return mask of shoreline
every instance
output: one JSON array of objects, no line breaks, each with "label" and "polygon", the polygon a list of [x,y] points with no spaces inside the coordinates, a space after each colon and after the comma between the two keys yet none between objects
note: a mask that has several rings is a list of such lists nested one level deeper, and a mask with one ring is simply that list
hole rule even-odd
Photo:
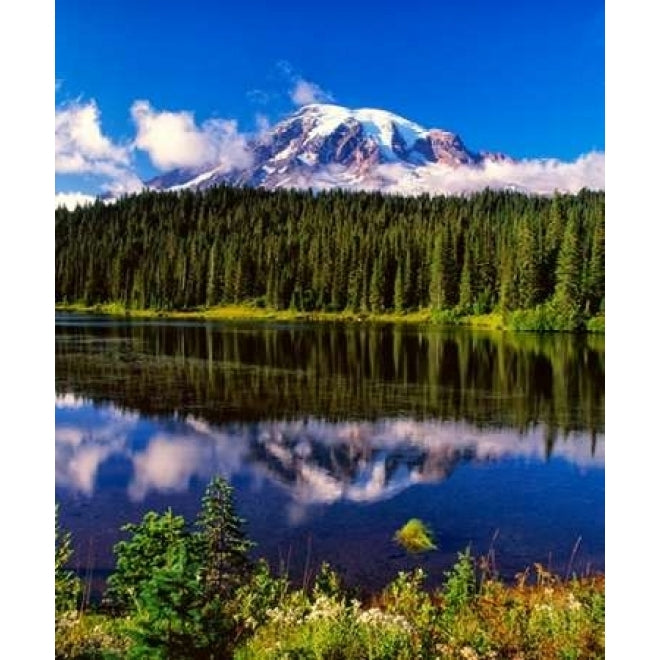
[{"label": "shoreline", "polygon": [[246,304],[224,305],[188,310],[171,310],[131,309],[117,303],[107,303],[92,305],[86,305],[79,303],[55,303],[55,312],[98,314],[118,318],[217,321],[295,322],[333,323],[398,324],[412,324],[442,327],[466,327],[518,333],[523,332],[545,333],[566,332],[573,334],[605,334],[604,325],[604,316],[591,317],[583,331],[570,331],[558,329],[547,329],[543,331],[532,329],[523,329],[512,327],[507,318],[512,315],[493,312],[486,314],[460,316],[444,312],[440,314],[434,313],[429,308],[403,313],[390,312],[382,313],[342,311],[338,312],[315,311],[303,312],[295,310],[279,310]]}]

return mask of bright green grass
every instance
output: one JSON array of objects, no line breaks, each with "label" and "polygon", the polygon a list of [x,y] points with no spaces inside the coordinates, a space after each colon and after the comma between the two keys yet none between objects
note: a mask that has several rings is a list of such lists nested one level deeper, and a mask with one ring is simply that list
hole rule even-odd
[{"label": "bright green grass", "polygon": [[[186,310],[161,310],[128,308],[119,303],[105,303],[88,306],[81,303],[56,303],[55,307],[56,311],[63,311],[143,318],[191,319],[227,321],[270,321],[289,322],[300,321],[323,322],[357,322],[428,324],[438,325],[465,326],[497,331],[534,331],[534,326],[527,327],[514,322],[521,316],[529,313],[521,311],[506,315],[499,312],[475,315],[460,315],[452,310],[439,312],[426,308],[415,311],[397,313],[393,312],[381,313],[344,311],[336,312],[314,311],[306,312],[289,309],[283,310],[261,307],[250,303],[224,305]],[[587,332],[605,333],[605,316],[596,316],[587,322],[586,328]],[[538,331],[548,331],[544,326]]]}]

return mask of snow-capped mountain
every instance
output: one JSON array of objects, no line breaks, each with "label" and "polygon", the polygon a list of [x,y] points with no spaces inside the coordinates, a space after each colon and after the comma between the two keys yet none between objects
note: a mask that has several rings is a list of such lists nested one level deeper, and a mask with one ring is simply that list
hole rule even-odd
[{"label": "snow-capped mountain", "polygon": [[146,185],[155,190],[201,189],[222,183],[243,186],[258,186],[267,188],[294,187],[319,189],[337,187],[385,190],[395,192],[423,192],[429,181],[439,170],[445,171],[465,166],[476,168],[490,162],[513,162],[504,154],[469,151],[458,135],[445,130],[425,128],[405,118],[384,110],[363,108],[352,110],[338,105],[312,104],[303,107],[279,123],[255,137],[248,144],[251,166],[238,168],[229,166],[226,162],[208,165],[197,169],[177,169],[150,180]]}]

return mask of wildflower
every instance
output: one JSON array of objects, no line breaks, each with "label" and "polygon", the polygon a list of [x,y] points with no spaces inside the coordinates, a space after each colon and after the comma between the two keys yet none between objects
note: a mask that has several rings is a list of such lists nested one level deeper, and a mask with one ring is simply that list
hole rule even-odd
[{"label": "wildflower", "polygon": [[568,609],[572,611],[576,611],[580,610],[582,606],[579,600],[577,600],[573,594],[569,592],[568,599]]},{"label": "wildflower", "polygon": [[401,615],[384,612],[376,608],[371,608],[360,613],[358,617],[358,622],[369,627],[397,629],[408,633],[412,632],[412,627],[405,617]]}]

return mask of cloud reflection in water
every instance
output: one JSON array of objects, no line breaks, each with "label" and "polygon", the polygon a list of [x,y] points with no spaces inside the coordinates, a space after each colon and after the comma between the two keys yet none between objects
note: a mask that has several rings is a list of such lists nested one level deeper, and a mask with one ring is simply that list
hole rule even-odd
[{"label": "cloud reflection in water", "polygon": [[369,503],[388,499],[417,483],[436,483],[446,479],[461,462],[481,463],[509,458],[543,461],[549,453],[581,468],[604,468],[604,437],[598,435],[594,441],[585,433],[571,433],[553,442],[544,426],[537,426],[524,433],[504,428],[482,428],[463,422],[386,419],[375,421],[328,422],[319,419],[241,424],[213,427],[203,420],[192,417],[166,422],[149,420],[145,431],[144,418],[111,405],[99,407],[84,399],[66,394],[56,397],[56,485],[88,496],[93,495],[101,465],[112,458],[123,458],[130,466],[127,495],[134,502],[142,501],[149,493],[185,492],[192,478],[206,481],[218,473],[228,478],[245,472],[256,487],[265,479],[284,488],[291,500],[299,506],[347,501]]}]

